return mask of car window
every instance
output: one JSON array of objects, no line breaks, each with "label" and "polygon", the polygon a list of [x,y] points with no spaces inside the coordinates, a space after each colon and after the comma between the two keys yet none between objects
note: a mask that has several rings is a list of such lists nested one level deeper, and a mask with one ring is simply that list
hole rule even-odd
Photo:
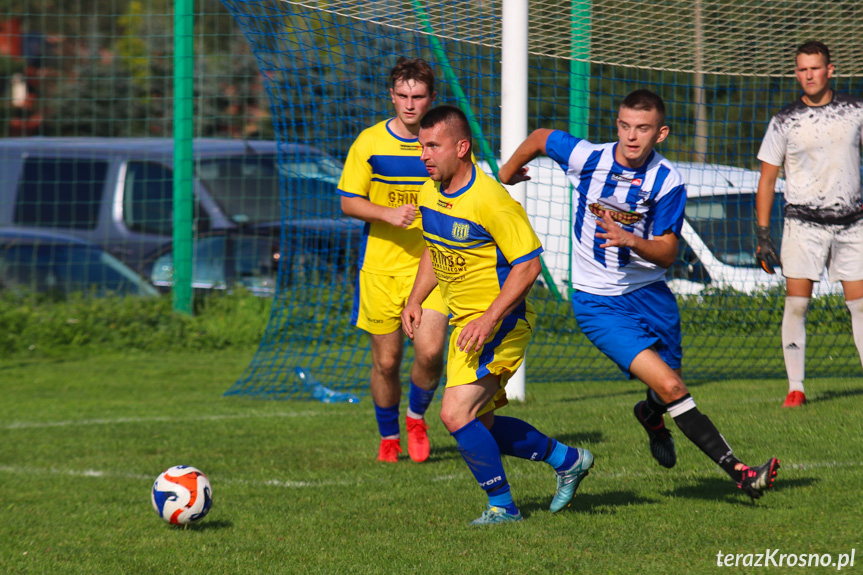
[{"label": "car window", "polygon": [[132,276],[132,272],[102,250],[94,247],[81,245],[42,243],[35,244],[19,243],[0,251],[0,265],[3,287],[7,289],[15,288],[35,291],[40,293],[55,292],[66,294],[77,292],[103,294],[108,292],[130,294],[141,294],[140,281]]},{"label": "car window", "polygon": [[[710,250],[719,260],[728,265],[750,267],[756,267],[755,253],[755,193],[750,193],[692,197],[687,199],[685,210],[686,218]],[[780,246],[782,227],[782,195],[777,193],[771,216],[771,231],[776,247]]]},{"label": "car window", "polygon": [[[123,215],[124,223],[129,230],[141,233],[170,236],[173,229],[173,170],[159,163],[131,161],[127,165],[124,187],[123,205]],[[195,222],[197,232],[206,232],[211,228],[210,219],[201,208],[199,202],[195,201]]]},{"label": "car window", "polygon": [[337,162],[332,159],[325,156],[315,156],[314,159],[293,161],[286,161],[282,167],[281,172],[288,178],[306,178],[323,180],[335,185],[337,185],[340,178],[343,167]]},{"label": "car window", "polygon": [[[193,252],[192,282],[194,287],[205,288],[224,288],[226,283],[225,265],[226,255],[226,236],[215,236],[196,240]],[[172,286],[174,278],[173,251],[168,251],[155,260],[150,279],[155,286]]]},{"label": "car window", "polygon": [[[273,293],[275,276],[278,272],[278,238],[243,236],[230,236],[218,235],[196,239],[193,253],[192,285],[196,288],[209,289],[224,289],[235,283],[241,284],[254,291]],[[173,285],[174,268],[172,251],[167,251],[155,260],[150,278],[154,285],[165,287]]]},{"label": "car window", "polygon": [[[273,154],[248,154],[241,156],[203,159],[196,163],[196,175],[231,220],[240,224],[255,224],[281,220],[280,182],[277,156]],[[337,190],[338,177],[333,174],[340,169],[337,163],[325,156],[318,156],[299,162],[287,163],[283,170],[288,201],[287,216],[291,220],[299,219],[327,217],[337,217],[341,215]]]},{"label": "car window", "polygon": [[125,225],[132,231],[162,235],[170,235],[172,229],[173,171],[160,164],[148,162],[129,162],[127,166],[124,189],[123,204],[123,216]]},{"label": "car window", "polygon": [[235,244],[234,265],[237,278],[262,277],[274,277],[278,271],[279,251],[279,243],[277,238],[238,237]]},{"label": "car window", "polygon": [[107,161],[84,158],[29,157],[24,162],[16,199],[14,219],[15,224],[42,227],[55,227],[88,230],[97,228],[99,206],[108,169]]}]

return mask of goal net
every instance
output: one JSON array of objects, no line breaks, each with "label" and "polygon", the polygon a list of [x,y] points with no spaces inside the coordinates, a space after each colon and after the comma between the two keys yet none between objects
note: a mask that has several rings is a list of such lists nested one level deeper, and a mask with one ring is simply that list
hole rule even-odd
[{"label": "goal net", "polygon": [[[544,0],[531,2],[528,26],[528,128],[560,128],[595,142],[616,140],[615,111],[626,94],[642,86],[660,94],[666,102],[671,135],[658,150],[678,165],[687,182],[689,195],[679,255],[666,276],[681,305],[686,378],[781,377],[784,373],[780,336],[784,289],[781,278],[761,273],[754,261],[754,196],[758,178],[756,154],[770,117],[800,94],[793,73],[793,50],[805,40],[818,39],[830,45],[837,72],[834,88],[858,94],[863,76],[863,47],[855,34],[863,22],[863,5],[853,2],[691,0],[681,1]],[[433,64],[439,80],[437,104],[452,103],[466,111],[475,135],[475,153],[483,168],[494,174],[501,160],[501,0],[422,1],[416,0],[325,1],[223,0],[248,39],[267,87],[276,136],[281,143],[309,143],[341,162],[360,131],[392,114],[386,76],[399,56],[420,56]],[[371,362],[367,337],[350,325],[361,225],[342,216],[335,188],[338,170],[319,175],[324,187],[292,184],[290,165],[303,160],[294,154],[280,154],[283,232],[278,288],[266,333],[249,368],[227,393],[282,398],[308,397],[309,389],[294,373],[300,367],[331,390],[363,392]],[[616,367],[594,349],[578,329],[569,305],[569,186],[562,171],[545,157],[532,163],[526,210],[544,245],[543,274],[530,295],[541,317],[528,353],[527,378],[532,382],[621,377]],[[840,285],[819,281],[808,316],[807,377],[859,374],[860,366]],[[782,226],[780,181],[771,227],[779,246]],[[412,350],[408,347],[403,368],[406,381]]]}]

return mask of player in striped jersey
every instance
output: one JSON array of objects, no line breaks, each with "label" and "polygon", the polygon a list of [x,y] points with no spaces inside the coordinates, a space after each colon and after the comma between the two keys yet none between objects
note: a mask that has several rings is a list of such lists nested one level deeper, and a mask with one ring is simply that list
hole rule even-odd
[{"label": "player in striped jersey", "polygon": [[[424,246],[416,204],[419,190],[429,176],[420,158],[421,149],[417,139],[420,120],[433,103],[435,75],[431,67],[425,60],[400,58],[390,74],[390,92],[396,115],[363,131],[350,148],[338,187],[343,213],[366,222],[363,233],[352,317],[352,323],[370,334],[372,358],[370,389],[381,439],[378,460],[395,463],[401,450],[399,416],[401,393],[400,370],[404,345],[400,316],[410,292]],[[406,424],[410,458],[419,462],[427,460],[430,450],[424,414],[432,400],[442,374],[448,312],[437,290],[430,294],[424,304],[428,318],[414,340],[415,356],[412,368]]]},{"label": "player in striped jersey", "polygon": [[720,466],[751,498],[758,498],[772,485],[780,463],[774,458],[754,469],[737,459],[709,418],[698,410],[680,375],[682,355],[679,308],[664,280],[665,272],[676,257],[686,198],[685,184],[673,165],[653,149],[668,136],[663,99],[648,90],[636,90],[623,100],[617,120],[618,142],[597,145],[557,130],[540,129],[533,132],[499,171],[501,182],[511,184],[530,179],[524,166],[541,153],[550,156],[565,170],[574,190],[572,205],[572,307],[582,332],[630,378],[638,378],[648,386],[646,400],[635,404],[634,414],[649,435],[652,456],[664,467],[674,467],[677,453],[669,430],[665,427],[663,414],[668,412],[684,435]]},{"label": "player in striped jersey", "polygon": [[520,366],[537,316],[525,298],[541,269],[539,258],[542,248],[521,206],[496,182],[472,163],[470,126],[462,111],[452,106],[441,106],[430,111],[421,122],[420,141],[423,146],[422,158],[431,178],[420,191],[420,206],[426,248],[422,256],[414,287],[401,317],[404,332],[413,339],[429,315],[419,304],[438,285],[452,316],[453,332],[450,339],[447,367],[447,381],[441,408],[441,418],[478,483],[488,496],[488,508],[473,524],[482,525],[519,521],[523,518],[514,502],[501,459],[501,454],[547,463],[557,472],[557,489],[550,506],[552,513],[568,507],[579,484],[594,464],[591,452],[559,443],[520,419],[495,415],[495,410],[506,404],[505,384]]}]

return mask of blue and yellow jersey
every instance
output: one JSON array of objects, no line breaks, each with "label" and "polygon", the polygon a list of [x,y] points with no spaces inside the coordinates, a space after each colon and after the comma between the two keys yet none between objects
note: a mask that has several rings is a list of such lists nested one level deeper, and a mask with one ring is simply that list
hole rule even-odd
[{"label": "blue and yellow jersey", "polygon": [[[417,138],[407,139],[398,137],[388,127],[390,120],[386,120],[368,128],[361,133],[350,148],[338,187],[339,194],[348,197],[364,197],[376,204],[394,208],[407,204],[418,205],[418,192],[423,183],[429,179],[428,173],[420,157],[422,150]],[[369,272],[392,276],[415,275],[424,247],[421,229],[420,213],[410,227],[405,229],[382,222],[365,223],[360,248],[359,268]]]},{"label": "blue and yellow jersey", "polygon": [[[498,182],[474,166],[472,177],[467,185],[451,194],[441,193],[439,182],[427,181],[420,191],[419,205],[423,218],[423,235],[428,248],[444,302],[452,313],[451,325],[462,326],[484,313],[499,294],[513,265],[538,257],[542,250],[541,243],[530,224],[525,211]],[[528,302],[524,301],[512,312],[516,317],[525,319],[533,326],[534,311]]]}]

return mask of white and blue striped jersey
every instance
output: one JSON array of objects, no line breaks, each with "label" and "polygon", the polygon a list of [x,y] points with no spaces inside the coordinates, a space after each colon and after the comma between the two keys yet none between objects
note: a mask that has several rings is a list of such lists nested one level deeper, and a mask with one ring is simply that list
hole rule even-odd
[{"label": "white and blue striped jersey", "polygon": [[679,236],[682,227],[686,197],[685,185],[682,177],[668,160],[654,150],[642,166],[635,169],[627,168],[616,162],[614,156],[617,143],[594,144],[557,129],[548,136],[545,153],[562,167],[573,186],[572,214],[571,284],[573,288],[596,295],[621,295],[664,279],[665,269],[644,259],[627,248],[600,248],[606,240],[596,237],[598,214],[609,209],[613,218],[626,230],[646,239],[672,232]]}]

